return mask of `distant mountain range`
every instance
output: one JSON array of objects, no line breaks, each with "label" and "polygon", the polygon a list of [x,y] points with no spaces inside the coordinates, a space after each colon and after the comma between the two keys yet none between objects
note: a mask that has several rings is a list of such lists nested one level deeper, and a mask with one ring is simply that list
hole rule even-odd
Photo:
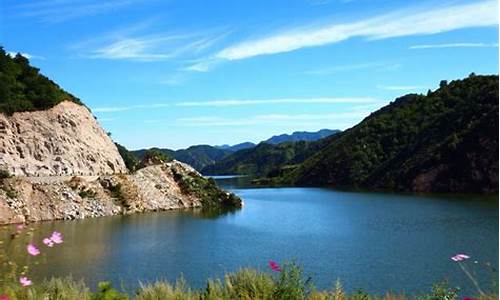
[{"label": "distant mountain range", "polygon": [[[177,150],[154,148],[162,153],[182,162],[189,164],[196,169],[201,171],[208,166],[213,165],[234,153],[236,153],[242,150],[250,149],[265,144],[271,144],[275,145],[288,142],[307,141],[315,141],[327,136],[340,132],[340,130],[335,130],[323,129],[316,132],[295,132],[291,134],[285,134],[274,136],[262,142],[257,145],[250,142],[246,142],[230,146],[230,145],[211,146],[209,145],[199,145],[191,146],[186,149]],[[139,150],[131,151],[137,158],[142,159],[147,150],[148,149],[141,149]]]},{"label": "distant mountain range", "polygon": [[252,148],[256,146],[257,145],[251,142],[243,142],[245,143],[241,143],[230,146],[232,145],[230,145],[224,144],[226,145],[221,145],[213,146],[218,149],[225,150],[232,152],[234,152],[245,149]]},{"label": "distant mountain range", "polygon": [[337,133],[342,132],[339,130],[322,129],[316,132],[297,131],[292,133],[291,135],[287,134],[276,135],[263,142],[270,144],[277,145],[286,142],[311,141],[315,141],[329,136]]}]

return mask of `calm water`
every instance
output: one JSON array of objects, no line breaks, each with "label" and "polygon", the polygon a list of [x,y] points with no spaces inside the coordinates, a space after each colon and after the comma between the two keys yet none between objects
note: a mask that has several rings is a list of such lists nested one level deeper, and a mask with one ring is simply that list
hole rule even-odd
[{"label": "calm water", "polygon": [[[295,259],[320,288],[328,288],[339,277],[347,290],[362,289],[369,292],[382,293],[389,290],[411,294],[428,290],[432,283],[447,279],[452,285],[470,288],[457,265],[449,259],[454,253],[463,252],[478,260],[478,275],[486,286],[494,275],[479,268],[480,262],[491,262],[496,269],[498,265],[498,199],[486,199],[479,197],[450,196],[445,198],[389,194],[340,192],[334,190],[314,188],[245,188],[245,178],[219,179],[221,184],[232,189],[245,200],[245,207],[237,211],[219,214],[196,211],[176,211],[73,221],[48,222],[36,225],[40,232],[61,231],[65,237],[65,244],[51,249],[41,266],[36,267],[34,277],[71,275],[76,278],[84,278],[92,287],[97,281],[112,280],[118,285],[123,284],[131,289],[137,286],[139,279],[144,282],[162,278],[173,280],[181,274],[193,285],[203,287],[206,279],[246,266],[267,270],[267,262],[271,259],[279,262]],[[24,251],[23,245],[11,245],[12,249],[19,247]]]}]

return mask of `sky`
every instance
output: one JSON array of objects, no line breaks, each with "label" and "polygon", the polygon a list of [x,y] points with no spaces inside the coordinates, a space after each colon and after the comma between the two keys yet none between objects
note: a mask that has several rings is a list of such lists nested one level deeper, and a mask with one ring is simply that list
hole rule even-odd
[{"label": "sky", "polygon": [[0,0],[0,44],[6,51],[23,53],[43,73],[83,101],[114,140],[133,150],[155,146],[177,149],[197,144],[234,144],[247,141],[258,142],[277,134],[299,131],[314,131],[324,128],[345,130],[397,97],[409,93],[421,93],[436,89],[440,81],[464,78],[472,72],[479,74],[498,74],[498,2],[489,0],[472,1],[422,0],[257,0],[247,1],[217,0],[40,0],[32,1]]}]

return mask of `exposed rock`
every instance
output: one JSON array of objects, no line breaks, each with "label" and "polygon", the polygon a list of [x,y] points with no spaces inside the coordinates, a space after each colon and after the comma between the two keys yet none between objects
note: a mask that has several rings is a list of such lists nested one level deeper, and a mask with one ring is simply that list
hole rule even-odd
[{"label": "exposed rock", "polygon": [[68,101],[64,101],[48,110],[29,112],[19,112],[9,116],[0,113],[0,169],[6,169],[12,174],[18,176],[87,175],[96,175],[122,173],[128,172],[125,165],[114,144],[97,122],[88,109],[84,106]]},{"label": "exposed rock", "polygon": [[217,187],[212,180],[204,178],[190,166],[174,160],[166,164],[148,166],[132,174],[122,174],[93,176],[14,177],[0,180],[0,224],[62,219],[67,220],[143,212],[197,207],[220,206],[241,207],[242,203],[238,197]]}]

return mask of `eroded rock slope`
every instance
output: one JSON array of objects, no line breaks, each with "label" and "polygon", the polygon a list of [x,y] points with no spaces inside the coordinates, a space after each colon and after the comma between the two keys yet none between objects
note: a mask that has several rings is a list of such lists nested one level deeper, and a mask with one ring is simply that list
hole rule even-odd
[{"label": "eroded rock slope", "polygon": [[10,116],[0,113],[0,169],[6,169],[12,174],[18,176],[88,175],[94,175],[126,173],[127,169],[113,142],[100,126],[91,113],[86,107],[69,101],[64,101],[49,109],[31,112],[17,112]]}]

